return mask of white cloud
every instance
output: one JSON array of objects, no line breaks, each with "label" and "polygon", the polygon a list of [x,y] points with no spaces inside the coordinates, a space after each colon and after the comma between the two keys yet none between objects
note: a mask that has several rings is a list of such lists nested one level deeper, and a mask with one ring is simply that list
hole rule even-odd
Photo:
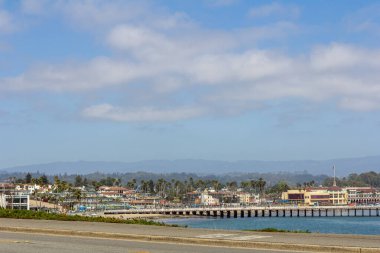
[{"label": "white cloud", "polygon": [[70,63],[59,65],[45,65],[37,66],[25,73],[19,76],[0,79],[0,90],[7,91],[48,90],[58,92],[92,90],[127,83],[136,76],[140,75],[141,69],[137,69],[130,63],[104,57],[98,57],[89,62],[81,63]]},{"label": "white cloud", "polygon": [[297,6],[291,5],[285,5],[275,2],[273,3],[256,7],[252,8],[249,12],[249,16],[253,18],[262,18],[272,16],[274,16],[282,18],[296,18],[299,16],[300,12],[299,8]]},{"label": "white cloud", "polygon": [[204,109],[196,107],[182,107],[170,109],[159,109],[151,107],[129,108],[122,108],[113,106],[109,104],[102,104],[93,106],[84,109],[82,113],[84,117],[96,119],[105,119],[122,122],[138,122],[161,121],[173,121],[189,119],[201,116],[205,113]]},{"label": "white cloud", "polygon": [[124,50],[128,50],[139,54],[150,55],[150,57],[155,54],[159,54],[164,53],[166,56],[173,47],[175,45],[163,35],[157,32],[144,28],[123,25],[113,28],[108,37],[108,41],[111,46],[118,49]]},{"label": "white cloud", "polygon": [[[132,83],[145,88],[144,93],[148,94],[150,107],[146,108],[140,104],[129,104],[134,110],[101,105],[86,109],[84,116],[119,121],[133,121],[153,119],[172,120],[182,118],[178,115],[184,111],[184,118],[190,118],[198,115],[244,111],[248,108],[257,108],[258,103],[264,103],[283,98],[297,98],[313,102],[320,102],[330,99],[336,99],[338,106],[345,109],[362,111],[367,110],[378,110],[380,103],[380,50],[358,48],[350,45],[333,43],[327,46],[318,46],[307,55],[296,57],[272,50],[262,50],[251,48],[240,52],[234,50],[237,46],[232,38],[227,39],[228,43],[220,45],[210,37],[203,35],[202,40],[195,35],[192,40],[192,44],[178,34],[174,36],[149,28],[123,25],[115,27],[110,33],[107,40],[111,47],[120,50],[118,58],[99,57],[85,63],[39,66],[17,77],[1,79],[0,90],[6,91],[41,90],[50,90],[58,92],[75,92],[103,90],[112,87],[122,87],[127,94],[136,91],[127,89]],[[171,110],[159,110],[151,108],[161,108],[163,95],[170,104],[180,93],[186,93],[186,99],[194,102],[186,106],[181,101],[169,106]],[[199,106],[208,109],[199,114]],[[146,116],[138,117],[139,112]],[[169,113],[176,115],[171,119]]]},{"label": "white cloud", "polygon": [[357,69],[366,68],[370,66],[377,68],[380,68],[380,61],[377,60],[380,55],[378,50],[369,51],[363,49],[348,45],[340,44],[333,44],[327,47],[321,47],[314,50],[311,59],[311,66],[317,70],[328,70],[332,71],[342,69]]},{"label": "white cloud", "polygon": [[[109,91],[112,86],[122,98],[118,101],[107,100],[86,102],[88,107],[81,114],[87,118],[134,122],[141,121],[172,121],[197,117],[205,115],[230,115],[256,109],[265,104],[280,99],[297,99],[313,103],[335,100],[338,107],[349,110],[359,111],[380,110],[380,49],[366,49],[351,45],[335,43],[328,45],[321,45],[301,55],[291,55],[272,49],[261,49],[256,46],[257,42],[263,39],[279,38],[297,30],[296,25],[280,22],[264,28],[254,27],[227,32],[203,29],[181,15],[172,14],[151,18],[158,22],[148,22],[144,19],[140,22],[135,14],[127,12],[123,18],[120,10],[127,8],[119,2],[103,2],[98,6],[91,1],[78,2],[70,0],[68,5],[61,5],[65,12],[79,6],[69,17],[85,26],[93,22],[94,28],[98,24],[109,26],[104,34],[104,42],[115,53],[107,57],[97,57],[86,62],[69,62],[55,65],[47,64],[36,66],[17,76],[0,78],[0,92],[48,91],[74,93],[81,95],[91,93],[101,94]],[[278,3],[262,13],[268,15],[279,10]],[[103,17],[99,6],[105,7]],[[135,7],[145,13],[146,9]],[[94,20],[86,20],[91,15]]]}]

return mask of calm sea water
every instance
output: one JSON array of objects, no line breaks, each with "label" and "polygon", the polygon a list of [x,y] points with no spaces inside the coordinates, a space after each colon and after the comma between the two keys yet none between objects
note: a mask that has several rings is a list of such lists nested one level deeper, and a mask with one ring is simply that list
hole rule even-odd
[{"label": "calm sea water", "polygon": [[194,218],[183,218],[161,219],[159,220],[166,223],[171,224],[186,225],[192,228],[225,229],[230,230],[260,229],[269,227],[274,228],[292,230],[308,230],[312,232],[342,234],[357,234],[380,235],[380,217],[298,217],[276,217],[240,218],[229,218],[198,217]]}]

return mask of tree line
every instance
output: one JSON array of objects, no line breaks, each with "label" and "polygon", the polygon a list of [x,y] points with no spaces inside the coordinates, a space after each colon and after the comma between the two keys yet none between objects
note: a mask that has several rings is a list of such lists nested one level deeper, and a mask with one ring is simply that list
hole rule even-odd
[{"label": "tree line", "polygon": [[[357,187],[370,187],[379,188],[380,186],[380,172],[378,173],[377,173],[373,171],[369,171],[371,172],[360,173],[362,174],[353,173],[346,177],[340,178],[336,178],[337,186],[346,187],[350,186]],[[323,184],[327,186],[332,186],[334,178],[330,177],[324,180]]]}]

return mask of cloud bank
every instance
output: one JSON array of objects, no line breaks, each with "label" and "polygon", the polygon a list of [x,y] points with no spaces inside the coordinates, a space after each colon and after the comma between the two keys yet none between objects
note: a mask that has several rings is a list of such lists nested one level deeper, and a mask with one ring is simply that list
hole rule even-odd
[{"label": "cloud bank", "polygon": [[[297,25],[289,22],[277,22],[263,28],[256,26],[228,31],[213,30],[204,28],[192,20],[185,13],[169,13],[160,11],[153,16],[149,15],[149,6],[133,4],[125,5],[118,1],[110,3],[102,2],[98,5],[87,1],[60,2],[61,15],[85,29],[95,32],[90,24],[98,24],[103,29],[100,33],[104,45],[114,53],[110,55],[100,55],[87,61],[56,64],[43,64],[33,67],[18,75],[0,78],[0,92],[18,93],[34,91],[41,91],[76,94],[82,96],[89,93],[100,94],[114,88],[122,98],[118,101],[99,101],[94,104],[86,104],[80,110],[83,118],[124,122],[172,121],[189,119],[206,116],[239,114],[259,108],[274,101],[286,99],[297,99],[309,103],[322,103],[335,101],[336,106],[341,109],[354,111],[367,111],[380,110],[380,49],[368,49],[348,44],[336,42],[312,47],[310,51],[302,54],[292,54],[272,48],[265,48],[258,46],[259,42],[281,38],[297,31]],[[276,3],[251,10],[249,14],[255,18],[278,14],[286,11],[294,16],[298,15],[299,9],[295,7],[285,7]],[[28,10],[35,10],[32,5]],[[123,16],[121,10],[126,10]]]}]

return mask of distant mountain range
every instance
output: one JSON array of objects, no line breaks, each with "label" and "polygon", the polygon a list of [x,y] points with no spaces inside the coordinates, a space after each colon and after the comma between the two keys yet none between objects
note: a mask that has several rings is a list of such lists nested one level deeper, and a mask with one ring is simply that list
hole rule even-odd
[{"label": "distant mountain range", "polygon": [[110,173],[119,172],[133,172],[142,171],[154,173],[167,173],[178,172],[195,173],[201,175],[211,174],[246,173],[256,172],[261,173],[286,172],[301,172],[306,171],[312,174],[317,175],[323,174],[332,175],[332,166],[336,165],[336,172],[338,176],[345,176],[351,173],[359,173],[371,171],[380,172],[380,156],[369,156],[369,157],[337,159],[327,160],[310,160],[288,161],[265,161],[249,160],[234,161],[232,162],[226,161],[191,159],[169,160],[148,160],[136,162],[118,162],[96,161],[55,162],[51,163],[28,165],[1,169],[0,172],[39,172],[51,175],[56,174],[86,174],[96,172]]}]

